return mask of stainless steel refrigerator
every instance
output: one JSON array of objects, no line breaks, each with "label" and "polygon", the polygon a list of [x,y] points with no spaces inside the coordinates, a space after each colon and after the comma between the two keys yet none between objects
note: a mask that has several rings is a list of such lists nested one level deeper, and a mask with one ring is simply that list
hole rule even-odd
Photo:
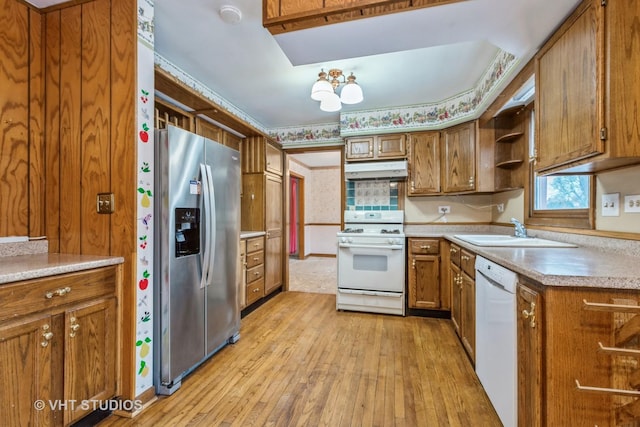
[{"label": "stainless steel refrigerator", "polygon": [[166,130],[156,131],[155,218],[155,278],[154,282],[155,330],[155,344],[154,363],[156,391],[160,394],[171,394],[179,388],[183,377],[225,345],[239,339],[240,316],[238,300],[239,270],[240,188],[240,157],[238,151],[174,126],[169,126]]}]

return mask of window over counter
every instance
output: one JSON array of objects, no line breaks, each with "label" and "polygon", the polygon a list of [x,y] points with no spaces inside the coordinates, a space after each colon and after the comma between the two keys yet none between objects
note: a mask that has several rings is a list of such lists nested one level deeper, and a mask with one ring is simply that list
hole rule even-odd
[{"label": "window over counter", "polygon": [[531,110],[529,149],[530,156],[528,185],[525,193],[526,213],[525,223],[529,225],[538,225],[587,229],[594,228],[594,201],[595,181],[593,175],[558,175],[540,176],[534,170],[537,151],[535,146],[534,123],[535,109]]}]

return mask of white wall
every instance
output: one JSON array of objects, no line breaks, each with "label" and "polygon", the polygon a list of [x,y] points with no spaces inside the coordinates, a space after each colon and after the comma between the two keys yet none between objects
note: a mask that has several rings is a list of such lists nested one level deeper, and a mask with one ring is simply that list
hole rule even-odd
[{"label": "white wall", "polygon": [[339,167],[326,167],[310,168],[303,165],[290,158],[289,167],[290,171],[304,177],[304,215],[304,228],[305,232],[304,255],[336,255],[336,234],[340,229],[341,215],[341,191],[342,179]]}]

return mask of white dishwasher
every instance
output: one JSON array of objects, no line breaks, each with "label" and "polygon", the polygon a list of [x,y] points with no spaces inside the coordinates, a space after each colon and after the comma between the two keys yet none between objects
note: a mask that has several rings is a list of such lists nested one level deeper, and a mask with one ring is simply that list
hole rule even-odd
[{"label": "white dishwasher", "polygon": [[487,259],[477,256],[475,265],[476,275],[476,372],[504,427],[517,427],[517,347],[516,296],[517,274]]}]

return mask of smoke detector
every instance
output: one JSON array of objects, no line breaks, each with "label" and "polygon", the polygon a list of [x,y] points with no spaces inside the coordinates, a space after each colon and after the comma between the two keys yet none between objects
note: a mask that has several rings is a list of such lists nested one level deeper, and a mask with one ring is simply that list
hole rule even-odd
[{"label": "smoke detector", "polygon": [[220,16],[223,21],[229,24],[235,24],[239,23],[242,17],[242,13],[237,7],[230,5],[223,5],[219,11]]}]

